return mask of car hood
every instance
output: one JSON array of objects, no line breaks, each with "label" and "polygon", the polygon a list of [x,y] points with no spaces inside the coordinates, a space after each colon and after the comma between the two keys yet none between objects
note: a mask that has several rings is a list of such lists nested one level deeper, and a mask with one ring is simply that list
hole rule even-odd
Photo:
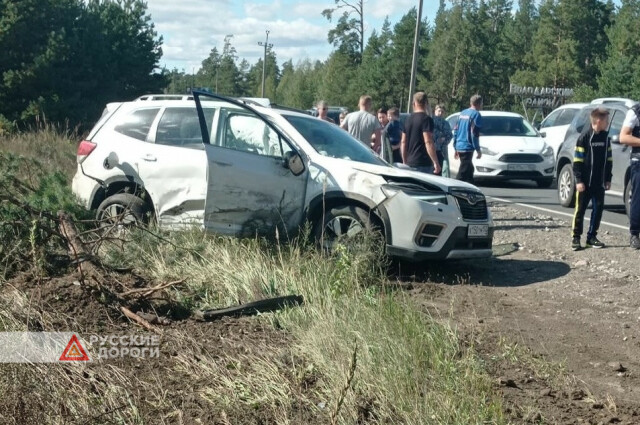
[{"label": "car hood", "polygon": [[355,170],[377,175],[387,179],[397,179],[410,178],[422,181],[438,187],[447,192],[452,188],[463,188],[480,191],[477,187],[468,183],[459,180],[442,177],[402,168],[381,166],[363,163],[351,162],[351,167]]},{"label": "car hood", "polygon": [[543,137],[530,137],[508,136],[480,136],[480,145],[495,152],[502,153],[517,153],[521,152],[532,153],[541,153],[545,144]]}]

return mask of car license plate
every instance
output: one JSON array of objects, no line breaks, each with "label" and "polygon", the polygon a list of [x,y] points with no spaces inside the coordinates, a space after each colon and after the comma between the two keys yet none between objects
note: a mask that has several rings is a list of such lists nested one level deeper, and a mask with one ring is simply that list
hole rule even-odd
[{"label": "car license plate", "polygon": [[484,224],[472,224],[468,225],[468,238],[484,237],[488,236],[488,225]]},{"label": "car license plate", "polygon": [[535,165],[531,164],[508,164],[506,168],[510,171],[530,171],[535,169]]}]

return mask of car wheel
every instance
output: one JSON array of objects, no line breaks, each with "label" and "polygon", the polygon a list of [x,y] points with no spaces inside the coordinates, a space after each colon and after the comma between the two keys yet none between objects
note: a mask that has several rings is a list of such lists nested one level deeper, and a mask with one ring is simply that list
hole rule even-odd
[{"label": "car wheel", "polygon": [[316,223],[314,230],[314,236],[316,240],[322,248],[328,251],[333,251],[338,244],[349,244],[362,238],[368,233],[377,230],[377,226],[374,225],[367,211],[362,208],[355,206],[344,206],[332,208],[323,215],[325,216]]},{"label": "car wheel", "polygon": [[539,188],[550,188],[553,183],[553,178],[547,178],[543,179],[540,179],[536,180],[536,183]]},{"label": "car wheel", "polygon": [[625,189],[624,198],[625,210],[628,217],[630,216],[630,212],[631,192],[631,181],[629,181]]},{"label": "car wheel", "polygon": [[110,196],[103,201],[99,206],[97,210],[96,219],[100,224],[101,227],[126,227],[147,222],[147,206],[143,200],[135,195],[124,193],[114,195]]},{"label": "car wheel", "polygon": [[560,204],[565,207],[573,207],[575,204],[575,180],[573,172],[572,164],[570,163],[564,165],[558,177],[558,185],[557,183],[558,196]]}]

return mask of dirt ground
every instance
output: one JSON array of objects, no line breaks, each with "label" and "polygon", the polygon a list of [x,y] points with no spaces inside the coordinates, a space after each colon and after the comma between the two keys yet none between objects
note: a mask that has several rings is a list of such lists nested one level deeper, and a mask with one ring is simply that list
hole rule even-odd
[{"label": "dirt ground", "polygon": [[495,257],[485,260],[435,264],[417,269],[404,265],[399,275],[417,301],[430,315],[452,324],[460,334],[482,357],[503,396],[508,416],[516,423],[593,424],[607,423],[640,424],[640,252],[628,247],[628,234],[623,231],[603,231],[598,236],[607,246],[602,249],[585,249],[574,252],[570,249],[570,221],[529,212],[496,203],[492,207],[496,228],[494,243]]},{"label": "dirt ground", "polygon": [[[391,270],[391,280],[400,280],[414,300],[432,317],[450,323],[469,347],[478,353],[495,381],[496,390],[503,395],[505,410],[512,423],[577,424],[640,423],[640,253],[628,247],[628,235],[622,231],[600,233],[607,248],[570,251],[569,221],[513,208],[502,204],[493,204],[492,209],[496,226],[494,241],[495,255],[492,259],[429,264],[418,267],[404,264]],[[164,329],[162,352],[171,354],[151,363],[120,362],[115,366],[136,383],[134,398],[151,402],[140,406],[142,416],[170,418],[178,412],[184,424],[200,419],[204,423],[275,423],[268,409],[254,411],[249,415],[204,402],[202,390],[181,394],[182,382],[192,381],[195,388],[206,388],[217,379],[213,372],[201,376],[175,367],[183,346],[191,346],[190,355],[197,351],[212,364],[224,365],[230,358],[263,356],[274,359],[277,368],[286,371],[289,366],[281,347],[288,345],[289,335],[256,318],[230,319],[209,323],[178,319]],[[10,301],[15,288],[28,295],[30,309],[41,312],[59,312],[54,316],[33,316],[27,320],[30,330],[54,329],[90,333],[128,332],[138,329],[116,310],[109,310],[84,290],[72,273],[41,282],[18,278],[2,290],[2,298]],[[291,375],[291,386],[301,395],[294,400],[298,423],[316,423],[321,420],[301,394],[313,393],[313,382],[301,382]],[[181,403],[155,404],[154,380],[164,380],[163,386]],[[0,405],[0,413],[14,412],[23,400],[6,398]],[[100,364],[90,366],[87,383],[99,387]],[[133,287],[146,285],[134,276],[117,277]],[[43,420],[33,409],[34,417],[26,416],[14,423],[31,423]],[[103,413],[97,412],[94,418],[75,418],[79,423],[85,421],[99,423]],[[16,314],[23,307],[16,303]]]}]

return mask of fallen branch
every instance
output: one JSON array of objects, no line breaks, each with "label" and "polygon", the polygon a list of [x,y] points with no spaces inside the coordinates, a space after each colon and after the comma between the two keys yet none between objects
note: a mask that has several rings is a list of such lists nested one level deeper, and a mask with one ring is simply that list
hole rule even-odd
[{"label": "fallen branch", "polygon": [[142,294],[143,297],[147,297],[155,292],[184,282],[186,279],[182,279],[158,285],[154,287],[150,288],[138,288],[129,290],[119,294],[120,297],[124,297],[135,294]]},{"label": "fallen branch", "polygon": [[148,330],[162,335],[162,330],[159,329],[151,325],[149,322],[127,308],[121,305],[120,309],[125,315],[127,317],[140,325]]},{"label": "fallen branch", "polygon": [[241,316],[254,315],[260,313],[276,311],[288,307],[302,305],[304,301],[302,296],[298,295],[291,295],[261,300],[237,306],[221,309],[206,310],[196,315],[206,321],[215,320],[227,316],[237,317]]}]

